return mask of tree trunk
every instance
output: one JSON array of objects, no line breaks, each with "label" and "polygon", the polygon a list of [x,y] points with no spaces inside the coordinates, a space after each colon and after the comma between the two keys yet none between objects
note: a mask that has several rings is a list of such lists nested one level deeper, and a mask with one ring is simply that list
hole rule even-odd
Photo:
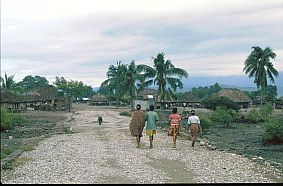
[{"label": "tree trunk", "polygon": [[117,96],[116,98],[116,107],[118,108],[119,107],[118,98]]},{"label": "tree trunk", "polygon": [[263,88],[261,86],[261,107],[263,107]]}]

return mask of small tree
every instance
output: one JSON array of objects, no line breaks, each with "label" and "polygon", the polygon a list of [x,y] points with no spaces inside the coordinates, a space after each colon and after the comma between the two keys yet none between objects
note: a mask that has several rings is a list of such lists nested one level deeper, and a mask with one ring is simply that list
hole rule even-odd
[{"label": "small tree", "polygon": [[228,108],[224,106],[224,107],[217,106],[215,111],[211,113],[211,119],[213,122],[217,122],[217,123],[226,125],[226,127],[229,127],[230,122],[231,124],[232,118],[231,111],[227,109]]}]

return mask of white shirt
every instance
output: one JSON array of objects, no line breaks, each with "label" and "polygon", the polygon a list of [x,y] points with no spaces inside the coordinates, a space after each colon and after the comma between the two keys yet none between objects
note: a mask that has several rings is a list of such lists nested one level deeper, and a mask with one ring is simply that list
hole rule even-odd
[{"label": "white shirt", "polygon": [[200,120],[198,116],[190,116],[188,119],[188,125],[193,124],[200,124]]}]

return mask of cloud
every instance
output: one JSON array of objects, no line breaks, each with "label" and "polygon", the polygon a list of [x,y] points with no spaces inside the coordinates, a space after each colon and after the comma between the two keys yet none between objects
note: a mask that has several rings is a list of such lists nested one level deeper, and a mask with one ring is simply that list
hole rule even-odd
[{"label": "cloud", "polygon": [[1,7],[1,36],[1,73],[15,74],[15,80],[20,81],[27,75],[38,75],[45,76],[53,82],[56,76],[63,76],[68,79],[78,80],[93,86],[99,86],[102,81],[106,79],[106,75],[109,65],[115,64],[118,59],[125,63],[135,60],[137,64],[142,63],[152,66],[152,56],[156,57],[159,52],[164,52],[166,57],[171,60],[176,67],[185,68],[191,76],[212,75],[241,75],[244,61],[251,51],[251,46],[271,47],[277,55],[274,66],[281,70],[283,69],[282,64],[277,62],[282,60],[283,52],[283,25],[277,22],[283,19],[283,0],[245,1],[241,0],[236,1],[218,0],[213,1],[205,0],[180,0],[176,1],[164,0],[160,1],[156,0],[125,0],[113,1],[107,0],[101,1],[83,0],[79,1],[71,0],[49,1],[28,0],[24,1],[4,0]]}]

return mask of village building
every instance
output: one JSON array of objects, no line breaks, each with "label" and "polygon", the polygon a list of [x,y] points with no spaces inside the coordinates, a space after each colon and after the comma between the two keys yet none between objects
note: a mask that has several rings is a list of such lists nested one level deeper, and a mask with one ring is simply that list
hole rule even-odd
[{"label": "village building", "polygon": [[17,100],[16,96],[7,90],[5,89],[1,89],[1,94],[0,99],[1,109],[5,109],[10,111],[12,112],[17,109],[18,105],[14,103],[16,103],[16,98]]},{"label": "village building", "polygon": [[155,100],[157,96],[157,90],[153,89],[146,88],[148,89],[145,89],[139,92],[137,96],[133,101],[133,105],[135,109],[136,107],[136,105],[139,104],[141,105],[141,109],[144,110],[149,110],[149,106],[152,105],[156,106],[155,105]]},{"label": "village building", "polygon": [[22,95],[17,95],[17,96],[6,90],[5,89],[1,89],[1,108],[6,109],[12,112],[14,112],[26,110],[66,110],[71,107],[72,103],[66,96],[59,96],[57,93],[57,88],[51,85],[47,85],[45,86],[37,87],[29,91]]},{"label": "village building", "polygon": [[98,94],[96,95],[94,95],[90,98],[89,105],[98,106],[109,106],[109,102],[107,98],[108,97],[103,96],[105,95]]},{"label": "village building", "polygon": [[246,94],[239,90],[235,88],[225,88],[216,93],[216,96],[221,97],[226,97],[238,104],[241,108],[249,108],[251,106],[252,102],[252,101]]},{"label": "village building", "polygon": [[179,97],[177,106],[180,107],[191,107],[196,108],[201,107],[201,102],[200,98],[195,95],[194,95],[190,92],[186,92],[183,96]]}]

